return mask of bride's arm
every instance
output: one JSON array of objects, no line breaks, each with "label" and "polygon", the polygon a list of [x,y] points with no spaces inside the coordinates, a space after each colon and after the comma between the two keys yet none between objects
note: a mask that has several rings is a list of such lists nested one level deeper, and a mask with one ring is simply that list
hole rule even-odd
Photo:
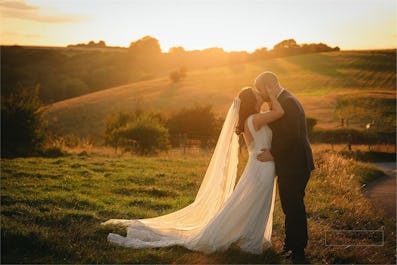
[{"label": "bride's arm", "polygon": [[268,90],[269,97],[271,101],[271,107],[270,111],[262,113],[259,113],[253,116],[253,123],[255,130],[257,130],[261,127],[266,124],[268,124],[276,120],[281,118],[284,114],[284,111],[281,105],[278,101],[276,97],[277,91],[273,90]]}]

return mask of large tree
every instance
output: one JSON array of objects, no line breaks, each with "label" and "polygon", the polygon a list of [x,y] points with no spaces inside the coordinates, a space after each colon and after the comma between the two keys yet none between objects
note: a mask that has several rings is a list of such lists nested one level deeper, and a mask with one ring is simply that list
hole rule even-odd
[{"label": "large tree", "polygon": [[150,36],[146,36],[136,41],[131,43],[129,47],[131,53],[145,57],[148,56],[153,56],[161,54],[161,50],[159,42],[157,39]]}]

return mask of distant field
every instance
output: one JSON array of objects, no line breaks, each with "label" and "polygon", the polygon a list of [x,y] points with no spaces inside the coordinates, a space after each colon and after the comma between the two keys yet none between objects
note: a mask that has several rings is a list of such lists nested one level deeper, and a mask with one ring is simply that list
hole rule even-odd
[{"label": "distant field", "polygon": [[[282,214],[279,199],[277,194],[275,207],[272,242],[274,246],[262,255],[250,255],[233,248],[224,253],[206,255],[179,247],[145,250],[133,250],[111,245],[105,239],[109,232],[125,233],[125,229],[114,227],[103,227],[99,223],[111,218],[124,218],[131,219],[153,217],[172,212],[193,202],[210,158],[208,153],[195,158],[187,156],[133,157],[102,156],[84,152],[83,154],[56,158],[32,158],[2,159],[1,190],[1,263],[64,263],[115,263],[124,264],[128,263],[225,264],[236,263],[285,264],[290,262],[277,254],[281,250],[284,231]],[[315,151],[316,168],[306,190],[306,202],[308,215],[309,243],[306,251],[311,262],[317,264],[395,264],[395,220],[388,219],[363,196],[360,188],[361,184],[382,176],[382,172],[371,166],[345,159],[335,153],[327,151]],[[380,247],[326,247],[324,240],[324,230],[353,229],[376,230],[385,229],[385,245]],[[369,238],[355,242],[362,244],[377,244]],[[244,157],[240,165],[240,172],[245,162]]]},{"label": "distant field", "polygon": [[[50,128],[59,135],[73,135],[98,139],[103,131],[103,121],[107,114],[120,111],[133,112],[138,106],[148,111],[162,112],[168,114],[183,107],[196,103],[213,105],[219,116],[223,117],[231,101],[242,87],[252,85],[254,79],[261,71],[270,70],[278,74],[282,85],[296,95],[304,105],[308,116],[318,119],[318,126],[324,128],[334,128],[338,126],[341,117],[341,113],[351,120],[350,126],[364,128],[365,124],[375,119],[379,121],[385,118],[389,121],[385,126],[395,128],[395,114],[396,84],[396,53],[394,49],[390,51],[360,51],[319,53],[280,58],[264,61],[232,65],[187,72],[187,78],[178,84],[173,84],[167,76],[108,89],[59,102],[49,106],[46,112]],[[348,99],[356,105],[363,101],[354,101],[358,97],[365,99],[366,104],[362,107],[353,109],[357,116],[351,117],[351,109],[337,109],[341,98]],[[377,110],[372,111],[375,105]]]}]

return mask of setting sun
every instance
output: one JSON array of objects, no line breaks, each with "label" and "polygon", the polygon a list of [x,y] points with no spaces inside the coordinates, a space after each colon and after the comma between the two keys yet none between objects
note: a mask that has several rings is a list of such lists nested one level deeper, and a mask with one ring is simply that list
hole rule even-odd
[{"label": "setting sun", "polygon": [[283,39],[292,38],[301,43],[322,42],[345,49],[372,49],[396,47],[396,4],[394,0],[364,1],[349,0],[318,1],[310,0],[294,1],[290,0],[276,1],[241,1],[237,0],[199,1],[195,0],[187,1],[178,0],[162,1],[147,0],[121,1],[105,1],[72,0],[64,1],[33,0],[0,1],[2,26],[1,31],[1,45],[24,45],[65,46],[69,44],[103,40],[109,45],[126,47],[133,41],[147,35],[158,38],[163,52],[174,46],[182,46],[189,50],[211,47],[221,47],[228,51],[235,50],[246,50],[251,52],[257,48],[265,47],[270,48]]}]

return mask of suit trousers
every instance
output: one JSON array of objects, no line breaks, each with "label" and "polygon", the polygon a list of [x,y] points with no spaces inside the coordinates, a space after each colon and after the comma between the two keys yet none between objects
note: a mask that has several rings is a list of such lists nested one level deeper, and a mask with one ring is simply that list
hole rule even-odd
[{"label": "suit trousers", "polygon": [[307,219],[305,205],[304,203],[305,189],[310,176],[310,173],[298,174],[278,175],[278,185],[280,198],[282,209],[285,215],[285,239],[284,243],[287,248],[293,250],[302,250],[306,247],[308,239],[307,226]]}]

